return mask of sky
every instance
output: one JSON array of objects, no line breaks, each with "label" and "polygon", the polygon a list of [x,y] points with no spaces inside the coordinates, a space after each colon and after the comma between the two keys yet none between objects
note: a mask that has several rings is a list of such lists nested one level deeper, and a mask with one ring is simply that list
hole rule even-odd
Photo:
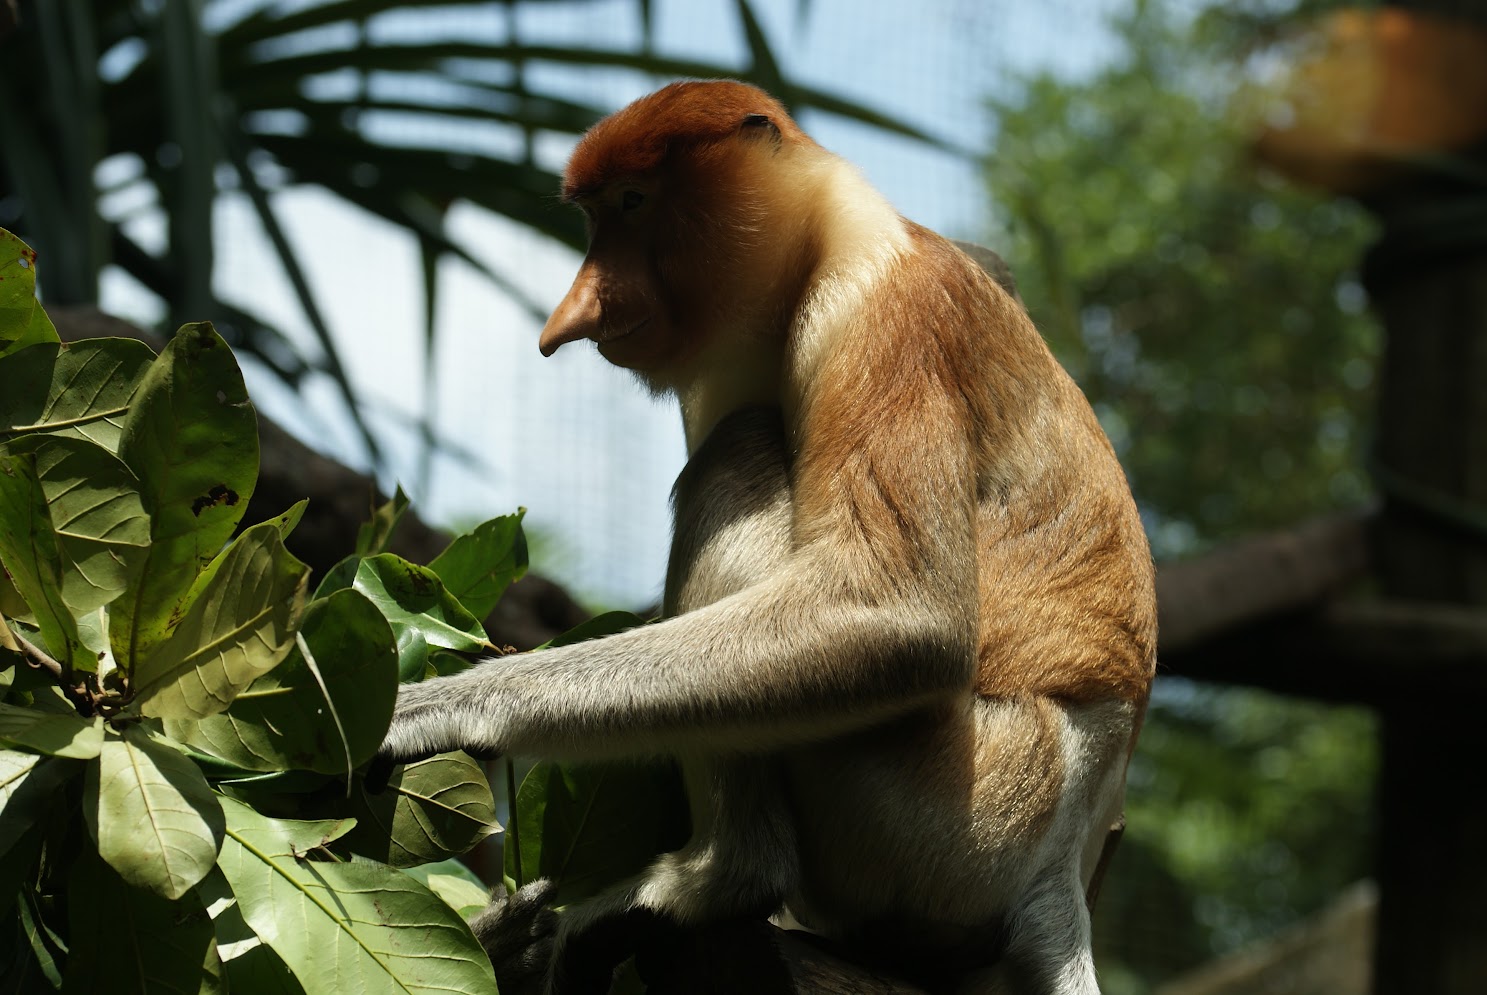
[{"label": "sky", "polygon": [[[429,522],[465,526],[525,506],[535,539],[533,568],[557,578],[594,606],[639,608],[659,601],[669,536],[668,490],[686,455],[674,402],[657,401],[581,343],[543,360],[535,349],[539,324],[461,262],[441,266],[435,386],[436,430],[459,454],[438,457],[431,479],[423,479],[413,425],[425,402],[420,268],[414,244],[396,229],[309,187],[278,192],[274,204],[316,290],[354,384],[376,409],[371,421],[389,450],[392,469],[383,485],[401,482]],[[1103,19],[1121,0],[921,0],[908,15],[896,0],[813,0],[801,15],[798,0],[756,0],[755,6],[787,74],[883,110],[969,149],[989,149],[994,139],[983,101],[1024,72],[1081,75],[1101,66],[1113,49]],[[988,201],[973,158],[958,157],[829,116],[806,114],[800,123],[822,144],[855,163],[904,215],[947,234],[973,239],[986,228]],[[217,284],[224,297],[249,303],[316,353],[306,322],[245,198],[228,194],[218,205]],[[452,232],[546,307],[559,301],[579,263],[576,252],[468,205],[455,207],[449,220]],[[367,462],[328,379],[293,396],[263,371],[248,367],[244,371],[259,409],[322,451],[364,469]],[[655,0],[656,44],[661,53],[743,66],[747,51],[734,0]],[[638,42],[641,29],[633,0],[528,5],[517,30],[525,41],[612,45]],[[547,83],[618,107],[666,81],[621,73],[599,79],[551,69]],[[158,307],[124,278],[112,273],[103,281],[103,308],[146,321],[159,319]],[[147,245],[164,243],[163,219],[147,215],[130,226]],[[569,149],[545,149],[557,165]]]}]

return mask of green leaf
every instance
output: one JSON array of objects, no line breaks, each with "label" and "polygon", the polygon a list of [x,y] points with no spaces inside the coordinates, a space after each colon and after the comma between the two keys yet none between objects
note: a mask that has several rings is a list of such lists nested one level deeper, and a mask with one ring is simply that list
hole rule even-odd
[{"label": "green leaf", "polygon": [[[437,647],[466,652],[489,648],[485,633],[478,620],[460,604],[431,569],[413,564],[394,555],[384,553],[363,560],[358,566],[353,586],[373,601],[392,625],[398,637],[400,652],[406,647],[425,647]],[[416,672],[423,671],[421,661]]]},{"label": "green leaf", "polygon": [[74,762],[0,748],[0,858],[4,858],[29,827],[41,824],[58,803],[62,786],[82,770],[82,766]]},{"label": "green leaf", "polygon": [[162,718],[200,718],[225,710],[243,689],[276,666],[294,647],[294,631],[303,609],[308,568],[289,553],[274,522],[266,522],[246,531],[214,560],[183,600],[184,613],[166,642],[156,644],[150,655],[137,665],[132,679],[141,713]]},{"label": "green leaf", "polygon": [[0,229],[0,356],[34,344],[58,341],[56,331],[35,296],[37,254],[8,230]]},{"label": "green leaf", "polygon": [[65,951],[65,944],[37,915],[37,907],[26,892],[19,903],[17,922],[17,948],[19,964],[10,965],[4,979],[6,985],[15,984],[11,990],[19,995],[31,995],[35,992],[54,990],[61,988],[61,969],[53,952]]},{"label": "green leaf", "polygon": [[527,566],[527,545],[520,524],[525,511],[516,514],[498,517],[481,524],[471,532],[457,538],[428,565],[470,614],[482,620],[489,614],[509,585],[525,573]]},{"label": "green leaf", "polygon": [[357,571],[362,561],[361,556],[351,555],[338,561],[323,576],[312,597],[318,600],[338,590],[349,588],[354,584]]},{"label": "green leaf", "polygon": [[155,354],[144,344],[133,339],[104,338],[69,345],[39,344],[0,356],[0,382],[6,385],[0,393],[0,445],[28,435],[47,434],[87,439],[112,452],[117,451],[121,429],[136,390]]},{"label": "green leaf", "polygon": [[643,869],[655,855],[681,845],[688,831],[685,797],[676,767],[664,763],[624,765],[562,765],[546,762],[537,764],[523,780],[517,796],[516,832],[522,842],[520,875],[511,848],[506,850],[505,873],[509,880],[532,881],[544,876],[556,882],[555,903],[566,904],[587,897]]},{"label": "green leaf", "polygon": [[103,738],[103,719],[97,715],[92,719],[84,719],[76,715],[57,715],[9,704],[0,703],[0,742],[44,754],[79,759],[89,759],[99,755]]},{"label": "green leaf", "polygon": [[83,813],[101,857],[128,882],[171,900],[182,897],[212,866],[222,840],[223,818],[220,804],[197,767],[179,751],[149,738],[139,725],[128,727],[123,734],[107,733],[99,759],[87,768]]},{"label": "green leaf", "polygon": [[62,578],[62,596],[74,615],[80,616],[109,603],[127,588],[150,542],[150,520],[139,499],[138,483],[126,465],[107,450],[82,438],[40,437],[35,442],[36,468],[65,563]]},{"label": "green leaf", "polygon": [[490,900],[490,891],[479,878],[459,860],[453,858],[403,869],[405,873],[422,883],[467,921],[484,909]]},{"label": "green leaf", "polygon": [[268,818],[231,799],[223,799],[228,825],[219,865],[237,899],[244,921],[285,961],[307,992],[389,992],[494,993],[495,983],[489,959],[455,912],[425,887],[397,870],[360,859],[345,863],[307,861],[303,855],[327,842],[326,822],[300,823]]},{"label": "green leaf", "polygon": [[554,638],[540,648],[566,646],[613,634],[646,624],[646,620],[633,613],[624,611],[611,611],[601,613],[583,622]]},{"label": "green leaf", "polygon": [[134,589],[111,607],[111,637],[115,656],[126,672],[134,668],[169,632],[199,571],[223,548],[241,518],[256,481],[258,466],[256,419],[232,352],[207,322],[183,326],[146,374],[127,416],[118,453],[139,479],[142,502],[153,523],[153,538]]},{"label": "green leaf", "polygon": [[62,556],[60,545],[52,524],[44,491],[38,477],[35,456],[24,455],[0,456],[0,560],[16,589],[31,610],[49,651],[63,664],[90,671],[94,669],[95,659],[83,649],[75,620],[63,601]]},{"label": "green leaf", "polygon": [[473,666],[473,662],[464,656],[448,651],[442,650],[428,654],[427,663],[424,679],[434,676],[447,676],[464,671]]},{"label": "green leaf", "polygon": [[393,533],[410,504],[410,500],[399,485],[393,497],[375,510],[370,521],[362,524],[359,529],[355,547],[355,554],[363,557],[386,552]]},{"label": "green leaf", "polygon": [[160,992],[211,995],[227,991],[212,924],[200,899],[190,891],[171,902],[150,891],[131,886],[95,855],[84,851],[75,862],[68,890],[70,945],[64,980],[66,990],[80,992],[106,992],[110,995],[155,995]]},{"label": "green leaf", "polygon": [[459,855],[498,830],[489,783],[481,766],[467,755],[455,751],[405,766],[380,795],[358,794],[354,811],[358,826],[341,841],[348,850],[401,868]]},{"label": "green leaf", "polygon": [[[300,630],[325,680],[324,692],[296,648],[285,661],[241,692],[225,712],[199,720],[166,720],[166,732],[181,743],[223,759],[241,769],[263,771],[302,769],[334,774],[364,763],[375,753],[390,721],[398,685],[396,645],[391,628],[376,607],[356,591],[342,590],[309,605]],[[344,744],[327,708],[327,691],[347,736]]]},{"label": "green leaf", "polygon": [[254,995],[305,995],[304,990],[281,958],[254,933],[244,920],[238,903],[221,871],[214,868],[196,889],[212,919],[218,948],[232,991]]},{"label": "green leaf", "polygon": [[271,520],[280,533],[282,538],[287,541],[299,524],[308,505],[308,499],[301,499],[282,514]]}]

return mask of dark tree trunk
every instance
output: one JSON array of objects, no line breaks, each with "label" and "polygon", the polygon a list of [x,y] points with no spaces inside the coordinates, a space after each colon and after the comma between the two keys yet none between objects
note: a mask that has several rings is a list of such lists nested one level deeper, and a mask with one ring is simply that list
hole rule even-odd
[{"label": "dark tree trunk", "polygon": [[[1381,377],[1377,461],[1385,505],[1374,548],[1377,580],[1385,597],[1481,608],[1487,605],[1487,225],[1462,223],[1487,206],[1481,194],[1436,190],[1393,201],[1380,209],[1386,232],[1369,259],[1366,278],[1374,305],[1384,321],[1388,341]],[[1381,706],[1383,745],[1378,791],[1380,908],[1374,989],[1383,995],[1476,995],[1487,989],[1487,794],[1482,789],[1483,720],[1480,696],[1448,681],[1427,689],[1409,687],[1422,676],[1401,667],[1400,692]]]}]

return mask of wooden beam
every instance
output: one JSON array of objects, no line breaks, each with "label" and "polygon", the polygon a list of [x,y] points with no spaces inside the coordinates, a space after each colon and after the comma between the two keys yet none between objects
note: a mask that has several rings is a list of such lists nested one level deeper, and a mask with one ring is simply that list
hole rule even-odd
[{"label": "wooden beam", "polygon": [[1428,703],[1444,694],[1471,698],[1487,694],[1487,612],[1423,602],[1373,601],[1330,603],[1313,609],[1280,614],[1159,654],[1159,674],[1231,684],[1340,703],[1357,703],[1381,706],[1410,702]]},{"label": "wooden beam", "polygon": [[1157,579],[1160,655],[1185,650],[1250,624],[1307,608],[1332,596],[1365,571],[1368,563],[1367,530],[1376,513],[1370,508],[1317,520],[1296,528],[1239,541],[1192,560],[1159,564]]}]

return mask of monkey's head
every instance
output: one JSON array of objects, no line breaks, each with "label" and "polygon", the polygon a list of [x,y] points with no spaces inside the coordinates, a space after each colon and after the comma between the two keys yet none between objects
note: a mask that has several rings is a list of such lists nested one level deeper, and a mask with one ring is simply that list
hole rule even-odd
[{"label": "monkey's head", "polygon": [[564,176],[563,199],[580,207],[588,220],[590,247],[574,283],[543,329],[539,346],[546,356],[567,342],[591,338],[608,361],[635,371],[656,388],[679,386],[721,336],[768,336],[782,334],[812,267],[812,164],[827,155],[797,127],[781,104],[757,88],[731,81],[673,83],[599,122],[579,141]]}]

